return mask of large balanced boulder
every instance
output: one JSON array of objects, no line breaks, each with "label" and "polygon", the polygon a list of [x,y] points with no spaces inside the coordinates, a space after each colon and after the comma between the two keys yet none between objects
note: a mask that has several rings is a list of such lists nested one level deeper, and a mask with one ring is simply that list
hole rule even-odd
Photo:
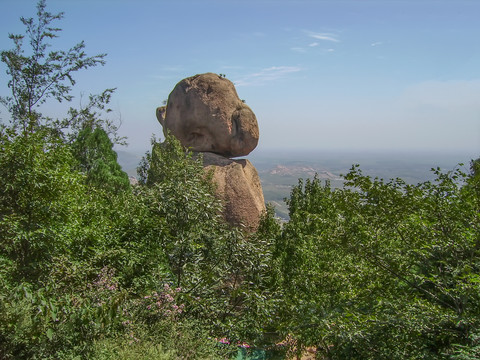
[{"label": "large balanced boulder", "polygon": [[243,225],[249,230],[255,230],[258,226],[261,214],[266,210],[263,193],[259,177],[256,168],[246,159],[239,159],[235,160],[227,158],[217,154],[205,152],[203,155],[203,162],[206,172],[213,172],[213,180],[216,185],[216,195],[224,204],[224,217],[231,225]]},{"label": "large balanced boulder", "polygon": [[225,78],[213,73],[206,73],[186,78],[178,83],[168,97],[167,105],[157,108],[157,118],[163,127],[164,133],[170,132],[186,147],[199,152],[211,152],[228,157],[235,157],[248,155],[257,145],[259,137],[259,131],[256,117],[253,112],[239,97],[232,82]]}]

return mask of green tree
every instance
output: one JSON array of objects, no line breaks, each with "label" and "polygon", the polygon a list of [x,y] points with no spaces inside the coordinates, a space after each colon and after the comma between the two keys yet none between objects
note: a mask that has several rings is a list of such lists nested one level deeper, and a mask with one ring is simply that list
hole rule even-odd
[{"label": "green tree", "polygon": [[222,204],[215,198],[213,185],[209,174],[205,172],[200,157],[185,149],[175,137],[168,135],[163,143],[153,141],[152,152],[148,153],[139,169],[139,173],[142,185],[133,190],[143,199],[151,214],[153,223],[162,224],[162,235],[157,239],[166,253],[171,272],[173,285],[182,289],[179,295],[185,306],[184,317],[201,323],[209,329],[212,336],[227,337],[233,341],[249,341],[253,343],[264,342],[263,335],[266,327],[271,328],[270,316],[273,312],[271,281],[269,274],[272,244],[279,226],[273,218],[273,209],[266,215],[257,233],[247,236],[239,228],[228,225],[221,215]]},{"label": "green tree", "polygon": [[343,189],[331,190],[329,185],[322,186],[318,179],[308,180],[293,189],[289,203],[291,221],[284,227],[277,243],[274,259],[281,270],[277,282],[283,290],[283,303],[279,315],[284,333],[293,335],[301,345],[317,346],[320,353],[329,358],[374,359],[429,359],[448,358],[478,347],[478,334],[480,314],[479,280],[480,272],[480,230],[478,193],[471,184],[471,178],[459,170],[449,173],[443,173],[436,169],[437,180],[409,186],[399,178],[388,182],[364,176],[355,166],[345,177],[346,183]]},{"label": "green tree", "polygon": [[27,54],[24,45],[25,35],[10,34],[9,38],[14,42],[14,48],[10,50],[5,50],[0,53],[1,61],[6,64],[9,77],[8,86],[11,91],[11,96],[0,96],[0,102],[8,108],[13,125],[19,127],[23,131],[33,132],[46,121],[37,109],[51,97],[59,101],[71,101],[73,97],[70,93],[75,81],[72,75],[77,71],[104,64],[105,53],[89,57],[84,52],[85,45],[82,41],[66,51],[58,50],[46,52],[51,45],[48,41],[57,37],[60,29],[52,26],[53,21],[62,19],[64,13],[52,14],[46,11],[46,0],[40,0],[37,5],[37,19],[29,18],[20,18],[25,27],[29,49]]},{"label": "green tree", "polygon": [[75,157],[79,162],[79,169],[86,174],[86,179],[87,183],[99,188],[103,188],[111,192],[123,191],[129,189],[130,185],[128,175],[123,171],[117,161],[117,154],[113,149],[113,144],[104,129],[98,127],[94,129],[87,127],[79,132],[75,140],[72,144],[72,150]]},{"label": "green tree", "polygon": [[59,139],[52,138],[51,133],[40,131],[30,134],[17,135],[9,129],[0,134],[0,148],[0,280],[2,287],[0,298],[1,327],[0,352],[3,358],[32,358],[36,354],[44,358],[56,348],[49,343],[52,336],[55,322],[61,318],[60,314],[67,316],[73,308],[67,310],[58,307],[61,298],[70,292],[52,295],[48,290],[58,285],[50,282],[50,270],[60,257],[71,258],[85,230],[81,208],[86,209],[88,198],[82,175],[74,170],[76,163],[68,147]]},{"label": "green tree", "polygon": [[[6,128],[0,138],[0,358],[95,358],[111,346],[125,349],[132,338],[138,347],[131,348],[133,353],[153,351],[160,353],[176,353],[175,357],[194,358],[198,352],[217,353],[207,338],[204,328],[208,318],[197,318],[193,309],[198,303],[197,310],[226,298],[214,299],[209,286],[220,276],[210,269],[220,269],[214,250],[221,247],[208,245],[207,241],[214,241],[222,225],[209,217],[175,220],[175,214],[181,214],[184,209],[176,209],[179,193],[171,193],[177,185],[166,178],[161,186],[137,187],[132,191],[117,192],[109,187],[100,189],[84,180],[88,176],[77,170],[78,164],[67,144],[47,131],[19,135]],[[195,209],[196,201],[207,203],[204,198],[199,198],[192,185],[204,179],[190,179],[190,185],[182,188],[191,199],[189,211],[198,216],[203,209]],[[180,263],[182,291],[173,290],[179,269]],[[202,301],[195,300],[202,295]],[[224,308],[217,306],[216,311]]]},{"label": "green tree", "polygon": [[472,160],[470,164],[470,184],[477,193],[477,199],[480,199],[480,158],[475,159],[477,160]]},{"label": "green tree", "polygon": [[50,260],[54,253],[67,251],[69,244],[62,235],[63,230],[73,219],[71,209],[76,207],[76,194],[82,191],[83,178],[73,170],[75,162],[68,148],[61,141],[54,139],[41,132],[28,136],[20,136],[5,130],[1,135],[0,142],[0,230],[2,241],[1,249],[3,254],[16,261],[16,270],[20,276],[28,278],[38,274],[39,268],[44,262]]},{"label": "green tree", "polygon": [[480,176],[480,158],[478,158],[476,159],[471,161],[471,167],[470,165],[471,175],[472,177],[476,177]]},{"label": "green tree", "polygon": [[208,247],[216,235],[216,231],[221,227],[220,204],[215,198],[213,185],[204,174],[201,158],[194,158],[193,153],[185,150],[178,140],[172,136],[167,136],[163,144],[152,139],[152,152],[147,154],[139,168],[140,181],[148,191],[155,193],[155,201],[159,204],[157,212],[164,220],[169,234],[164,245],[170,260],[171,268],[175,274],[177,286],[183,286],[183,276],[186,264],[191,263],[196,256],[211,256]]}]

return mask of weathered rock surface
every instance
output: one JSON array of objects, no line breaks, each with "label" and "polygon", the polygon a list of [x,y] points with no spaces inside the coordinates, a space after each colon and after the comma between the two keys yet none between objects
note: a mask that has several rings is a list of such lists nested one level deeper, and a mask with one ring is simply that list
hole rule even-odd
[{"label": "weathered rock surface", "polygon": [[228,222],[233,225],[243,224],[247,230],[253,231],[257,228],[262,214],[265,210],[265,205],[263,193],[259,177],[255,167],[246,159],[229,159],[233,157],[244,156],[250,153],[257,145],[259,137],[259,131],[256,118],[252,110],[240,100],[232,82],[218,75],[211,73],[206,73],[187,78],[179,82],[170,94],[166,106],[157,108],[157,118],[162,126],[165,136],[168,131],[177,138],[183,145],[203,155],[204,168],[206,172],[213,172],[213,180],[216,184],[217,197],[223,201],[224,207],[223,215]]},{"label": "weathered rock surface", "polygon": [[259,132],[256,116],[250,108],[240,100],[232,82],[216,74],[208,73],[193,76],[180,81],[170,94],[166,106],[157,108],[157,118],[163,127],[164,133],[169,131],[185,146],[199,152],[211,152],[228,157],[235,157],[248,155],[258,144]]},{"label": "weathered rock surface", "polygon": [[259,177],[256,168],[246,159],[241,159],[233,160],[214,153],[205,152],[203,155],[203,162],[206,171],[213,171],[213,180],[217,186],[217,195],[224,203],[225,208],[224,213],[225,218],[230,224],[235,225],[244,224],[248,230],[252,230],[257,229],[262,212],[266,211],[263,193]]}]

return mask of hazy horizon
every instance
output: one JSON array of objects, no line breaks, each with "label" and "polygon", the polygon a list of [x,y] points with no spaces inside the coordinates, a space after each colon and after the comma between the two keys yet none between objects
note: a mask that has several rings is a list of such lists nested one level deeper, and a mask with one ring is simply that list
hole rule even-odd
[{"label": "hazy horizon", "polygon": [[[463,164],[463,171],[469,172],[470,161],[479,158],[480,154],[461,151],[435,151],[429,150],[423,151],[397,150],[379,151],[339,150],[299,149],[295,150],[275,149],[267,149],[256,149],[246,156],[237,159],[246,158],[252,162],[259,172],[276,167],[278,165],[293,164],[311,166],[321,169],[336,172],[337,174],[344,173],[354,164],[359,164],[361,169],[371,173],[371,171],[390,172],[396,177],[410,176],[412,169],[423,174],[420,180],[430,178],[431,169],[439,167],[444,171],[451,171],[460,164]],[[141,151],[132,151],[127,148],[116,148],[121,164],[123,159],[129,159],[129,169],[123,169],[134,175],[134,161],[139,161],[148,149]]]},{"label": "hazy horizon", "polygon": [[[237,158],[244,158],[267,157],[272,155],[276,157],[283,156],[287,158],[297,158],[304,155],[315,156],[327,156],[331,154],[337,156],[348,156],[357,154],[363,156],[377,156],[377,157],[394,155],[403,156],[410,156],[415,155],[428,156],[440,158],[445,156],[450,158],[455,157],[468,157],[472,159],[476,159],[480,157],[480,150],[458,149],[451,150],[449,149],[428,149],[422,148],[416,149],[408,148],[404,149],[392,148],[381,149],[357,148],[337,148],[333,147],[329,148],[317,148],[297,147],[293,148],[277,147],[267,147],[259,145],[249,154]],[[146,146],[131,147],[130,145],[124,146],[116,146],[114,150],[128,152],[138,155],[142,155],[151,150],[150,143]],[[160,137],[159,140],[162,141],[164,137]]]}]

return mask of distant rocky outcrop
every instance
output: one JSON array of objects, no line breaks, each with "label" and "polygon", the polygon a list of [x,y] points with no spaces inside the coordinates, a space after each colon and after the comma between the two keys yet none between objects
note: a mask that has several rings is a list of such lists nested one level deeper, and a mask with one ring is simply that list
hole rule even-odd
[{"label": "distant rocky outcrop", "polygon": [[203,154],[204,167],[207,172],[213,172],[213,179],[217,186],[217,197],[223,201],[224,207],[224,217],[231,225],[238,225],[243,224],[248,230],[254,230],[258,225],[261,215],[265,210],[264,197],[258,174],[254,166],[247,159],[230,159],[235,157],[248,155],[258,144],[259,132],[256,116],[251,109],[240,100],[232,82],[221,76],[211,73],[206,73],[193,76],[180,81],[170,94],[166,106],[157,108],[156,114],[165,134],[169,132],[179,139],[182,145]]}]

